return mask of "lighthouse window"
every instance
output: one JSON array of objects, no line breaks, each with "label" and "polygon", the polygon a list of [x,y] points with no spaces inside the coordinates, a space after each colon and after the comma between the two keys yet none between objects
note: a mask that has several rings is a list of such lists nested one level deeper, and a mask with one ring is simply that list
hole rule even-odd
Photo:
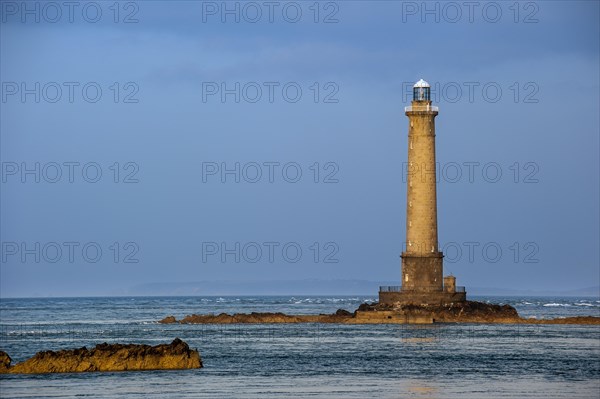
[{"label": "lighthouse window", "polygon": [[429,101],[430,99],[430,88],[428,87],[414,87],[413,90],[413,100],[416,101]]}]

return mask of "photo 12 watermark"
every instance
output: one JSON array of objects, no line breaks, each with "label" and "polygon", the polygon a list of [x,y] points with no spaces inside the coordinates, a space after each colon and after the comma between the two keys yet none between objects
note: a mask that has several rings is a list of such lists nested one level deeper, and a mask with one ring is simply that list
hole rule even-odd
[{"label": "photo 12 watermark", "polygon": [[392,326],[394,335],[400,338],[403,345],[423,345],[429,344],[438,345],[440,341],[450,342],[451,341],[469,343],[496,343],[500,345],[504,345],[508,342],[532,341],[540,338],[543,331],[541,325],[520,325],[518,324],[505,326],[499,325],[476,325],[444,326],[409,324],[397,324]]},{"label": "photo 12 watermark", "polygon": [[303,22],[311,22],[315,24],[336,24],[340,22],[340,9],[339,2],[328,1],[217,1],[201,1],[202,23],[244,23],[248,24],[265,23],[271,24],[278,23],[284,23],[295,24]]},{"label": "photo 12 watermark", "polygon": [[407,162],[402,162],[402,181],[405,183],[409,181],[418,181],[425,182],[431,180],[435,177],[437,182],[449,183],[453,184],[462,183],[472,184],[481,182],[494,184],[495,183],[507,182],[517,184],[536,184],[540,182],[539,171],[540,173],[540,167],[538,163],[533,161],[517,161],[510,163],[503,163],[492,161],[451,161],[447,162],[436,162],[434,168],[427,163]]},{"label": "photo 12 watermark", "polygon": [[339,263],[340,246],[335,241],[321,242],[312,242],[308,243],[293,241],[282,242],[280,241],[247,241],[243,242],[237,241],[231,241],[227,242],[223,241],[206,241],[201,243],[202,259],[202,263],[252,263],[296,263],[304,260],[315,263]]},{"label": "photo 12 watermark", "polygon": [[[539,94],[540,92],[540,87],[538,83],[534,81],[521,82],[517,81],[506,83],[491,81],[452,81],[450,82],[429,82],[431,87],[430,92],[430,97],[433,102],[438,103],[477,103],[479,102],[488,103],[509,102],[527,104],[536,104],[540,102]],[[406,103],[411,101],[413,97],[413,90],[414,82],[406,81],[402,83],[402,101]]]},{"label": "photo 12 watermark", "polygon": [[[535,241],[526,241],[522,242],[518,241],[510,242],[484,241],[473,240],[460,242],[452,241],[438,245],[438,250],[444,254],[444,263],[461,263],[476,264],[483,263],[494,264],[502,261],[514,263],[534,264],[539,263],[540,245]],[[435,250],[429,242],[426,243],[414,241],[408,241],[403,243],[403,252],[414,253],[425,253],[434,252]]]},{"label": "photo 12 watermark", "polygon": [[139,24],[140,8],[140,2],[134,1],[1,1],[0,5],[1,23],[46,24],[69,23],[67,24],[82,23],[97,24],[103,22],[111,22],[115,24]]},{"label": "photo 12 watermark", "polygon": [[339,335],[339,329],[344,328],[333,324],[313,323],[305,323],[293,325],[288,323],[286,324],[261,324],[257,325],[237,324],[195,324],[193,330],[182,331],[183,335],[192,333],[194,335],[190,338],[197,338],[203,340],[208,345],[217,342],[228,342],[238,344],[262,344],[266,343],[270,344],[272,349],[276,349],[279,345],[283,345],[300,342],[305,343],[319,343],[327,341],[327,338]]},{"label": "photo 12 watermark", "polygon": [[54,344],[78,342],[104,342],[132,336],[134,330],[130,326],[121,324],[80,324],[76,323],[62,324],[36,324],[21,323],[17,324],[0,324],[0,344],[7,344],[11,342],[17,342],[21,343],[28,342],[51,342]]},{"label": "photo 12 watermark", "polygon": [[34,81],[2,81],[0,95],[2,103],[49,103],[53,104],[58,103],[62,104],[67,103],[71,104],[76,103],[82,103],[93,104],[101,102],[108,102],[128,104],[136,104],[140,102],[138,95],[140,90],[139,85],[135,82],[112,82],[109,84],[103,84],[93,81],[82,82],[76,81],[59,82],[55,81],[46,82]]},{"label": "photo 12 watermark", "polygon": [[464,23],[484,23],[495,24],[507,21],[516,24],[539,24],[540,3],[531,1],[419,1],[401,1],[401,19],[402,23],[416,22],[421,23],[451,24]]},{"label": "photo 12 watermark", "polygon": [[292,81],[287,81],[283,82],[277,81],[227,81],[204,81],[201,85],[202,103],[282,103],[293,104],[301,102],[308,102],[330,104],[336,104],[340,102],[338,94],[340,90],[338,83],[332,81],[324,82],[313,82],[308,84]]},{"label": "photo 12 watermark", "polygon": [[2,241],[0,245],[0,259],[2,264],[27,263],[44,263],[53,264],[57,263],[66,264],[83,263],[92,264],[104,261],[115,263],[140,263],[139,257],[140,247],[138,243],[133,241],[104,243],[96,241],[74,241],[49,241],[45,242],[35,241]]},{"label": "photo 12 watermark", "polygon": [[115,183],[135,184],[140,182],[139,173],[140,168],[138,163],[130,161],[112,163],[89,161],[74,161],[24,162],[7,161],[0,164],[0,177],[2,183],[38,184],[75,183],[97,183],[104,181]]},{"label": "photo 12 watermark", "polygon": [[247,183],[251,184],[262,183],[267,183],[271,184],[278,183],[298,183],[304,181],[315,183],[336,184],[341,181],[338,175],[340,168],[338,163],[330,161],[320,162],[314,162],[309,164],[292,161],[283,162],[279,161],[217,162],[202,162],[202,183],[219,182],[223,184],[230,183]]}]

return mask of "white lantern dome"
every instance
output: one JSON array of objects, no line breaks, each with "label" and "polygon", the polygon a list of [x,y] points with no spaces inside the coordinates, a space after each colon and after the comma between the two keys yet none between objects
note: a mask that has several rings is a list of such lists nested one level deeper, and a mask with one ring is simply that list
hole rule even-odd
[{"label": "white lantern dome", "polygon": [[419,80],[419,81],[415,83],[414,88],[430,88],[430,86],[428,82],[422,79]]}]

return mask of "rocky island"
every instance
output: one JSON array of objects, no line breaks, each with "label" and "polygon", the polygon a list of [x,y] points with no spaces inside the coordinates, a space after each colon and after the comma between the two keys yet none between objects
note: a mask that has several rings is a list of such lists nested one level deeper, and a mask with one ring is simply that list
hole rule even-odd
[{"label": "rocky island", "polygon": [[372,304],[364,303],[354,312],[339,309],[335,314],[303,315],[287,315],[283,313],[269,313],[229,314],[223,313],[216,315],[211,314],[199,315],[189,315],[178,321],[174,316],[166,317],[158,322],[164,324],[178,323],[183,324],[254,324],[285,323],[328,323],[351,324],[421,324],[444,323],[489,323],[512,324],[600,324],[600,317],[584,316],[550,319],[522,318],[514,307],[507,305],[490,304],[476,301],[466,301],[443,305],[428,305],[401,304],[393,305],[376,303]]},{"label": "rocky island", "polygon": [[85,347],[69,350],[39,352],[29,359],[13,366],[10,365],[11,359],[7,353],[0,351],[0,374],[6,373],[17,374],[68,373],[102,371],[106,372],[115,371],[168,370],[202,368],[202,362],[198,351],[190,349],[188,344],[177,338],[170,344],[162,344],[154,346],[130,344],[113,344],[103,343],[90,350]]}]

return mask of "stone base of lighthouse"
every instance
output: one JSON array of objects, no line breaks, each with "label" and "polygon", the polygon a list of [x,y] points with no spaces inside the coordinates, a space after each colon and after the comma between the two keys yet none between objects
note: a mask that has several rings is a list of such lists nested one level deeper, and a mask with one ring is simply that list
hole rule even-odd
[{"label": "stone base of lighthouse", "polygon": [[393,292],[389,292],[379,291],[379,303],[391,305],[395,304],[406,305],[429,305],[442,306],[466,301],[466,292],[446,292],[442,291],[436,292],[409,292],[405,291]]},{"label": "stone base of lighthouse", "polygon": [[386,286],[380,287],[379,296],[379,304],[386,304],[440,305],[444,305],[466,301],[466,293],[464,287],[457,287],[453,276],[443,277],[443,256],[441,252],[414,255],[404,252],[402,256],[402,286]]}]

